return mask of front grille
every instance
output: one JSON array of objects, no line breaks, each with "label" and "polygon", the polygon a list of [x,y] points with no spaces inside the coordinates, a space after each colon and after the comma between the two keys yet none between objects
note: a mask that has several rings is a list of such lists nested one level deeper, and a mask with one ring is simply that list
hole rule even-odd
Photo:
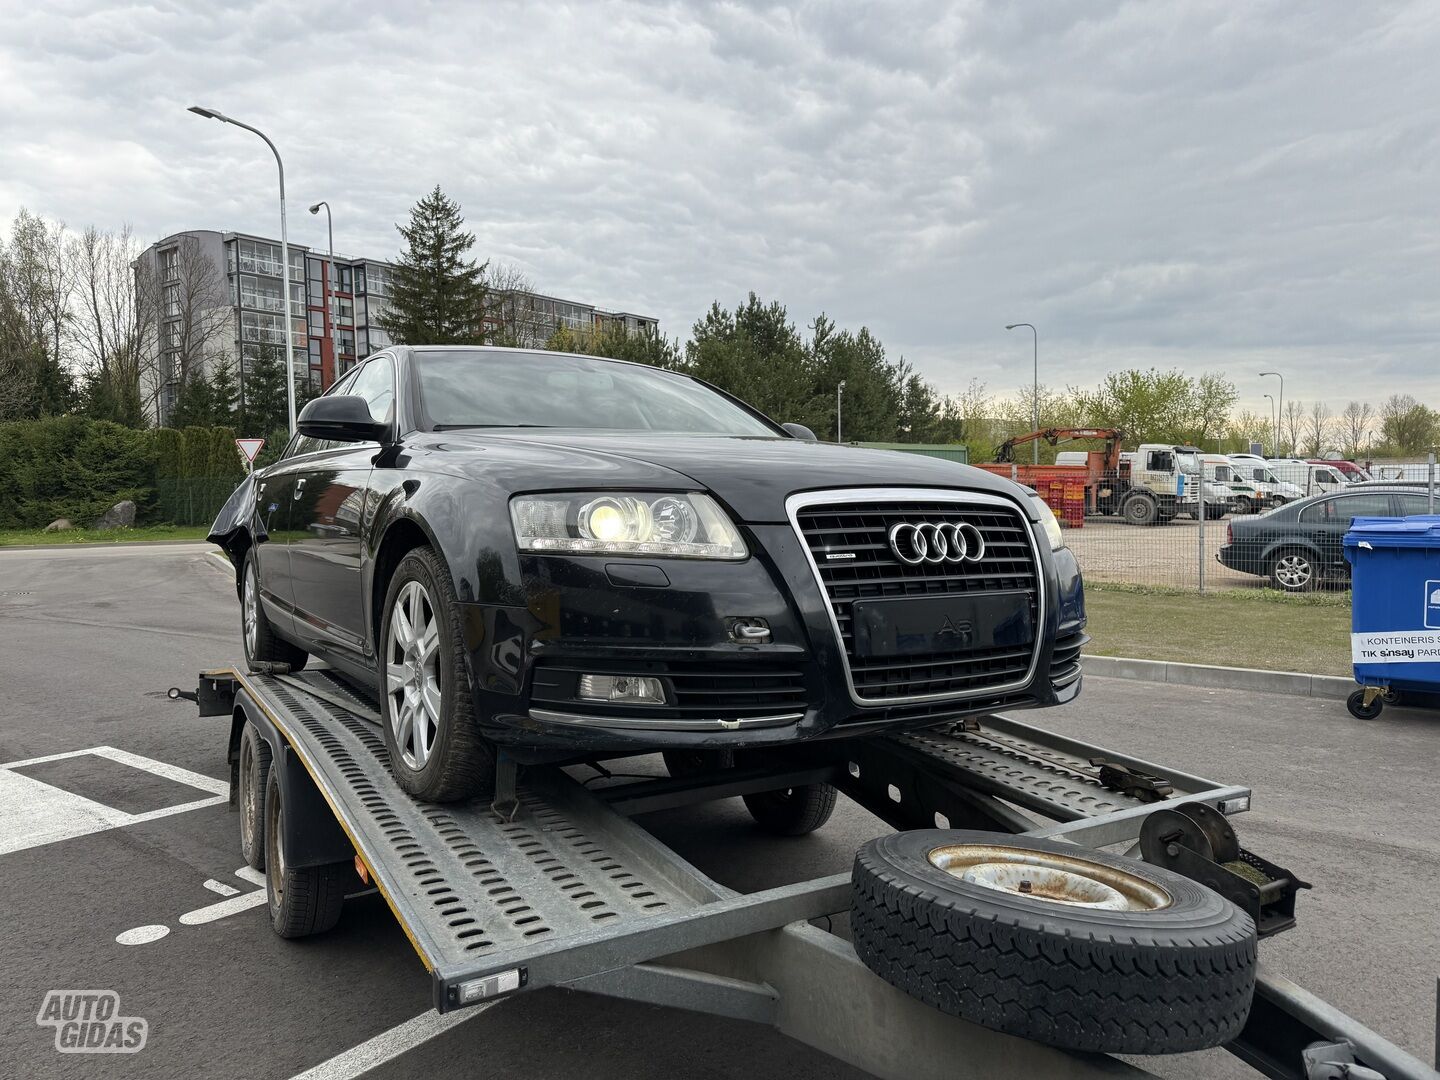
[{"label": "front grille", "polygon": [[[1037,643],[894,658],[857,657],[854,643],[851,604],[859,599],[1023,592],[1034,628],[1040,626],[1039,570],[1026,521],[1017,508],[990,502],[933,501],[907,498],[903,500],[801,505],[794,516],[830,603],[857,697],[879,704],[900,700],[970,696],[1021,683],[1031,668]],[[889,529],[899,522],[969,523],[977,528],[985,542],[985,555],[977,562],[908,565],[896,557],[889,544]],[[827,560],[828,554],[844,554],[845,559]]]},{"label": "front grille", "polygon": [[[568,660],[564,662],[537,661],[532,687],[532,700],[574,711],[581,707],[587,714],[638,717],[650,712],[670,717],[702,719],[714,718],[734,719],[804,712],[808,699],[802,671],[785,664],[736,664],[716,662],[688,663],[674,662],[626,663],[604,660],[589,662]],[[624,705],[620,706],[577,700],[576,690],[580,674],[645,675],[660,678],[665,685],[670,704],[654,706]]]}]

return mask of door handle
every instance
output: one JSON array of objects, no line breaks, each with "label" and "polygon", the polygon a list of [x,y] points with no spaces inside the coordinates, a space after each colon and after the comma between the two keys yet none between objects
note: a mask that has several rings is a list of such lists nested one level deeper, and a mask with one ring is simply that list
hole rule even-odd
[{"label": "door handle", "polygon": [[298,499],[302,496],[307,479],[302,477],[296,481],[295,489],[293,497],[294,499]]}]

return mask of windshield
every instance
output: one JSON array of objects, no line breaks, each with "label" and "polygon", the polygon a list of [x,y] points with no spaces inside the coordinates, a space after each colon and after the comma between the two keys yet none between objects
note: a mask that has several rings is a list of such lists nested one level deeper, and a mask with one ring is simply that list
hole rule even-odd
[{"label": "windshield", "polygon": [[1197,455],[1181,451],[1176,453],[1176,458],[1179,468],[1184,472],[1190,474],[1196,474],[1199,470],[1199,463]]},{"label": "windshield", "polygon": [[551,353],[446,351],[419,351],[414,354],[424,416],[435,430],[470,427],[519,428],[547,427],[609,431],[761,436],[778,436],[780,432],[719,393],[685,376],[656,369],[593,358]]}]

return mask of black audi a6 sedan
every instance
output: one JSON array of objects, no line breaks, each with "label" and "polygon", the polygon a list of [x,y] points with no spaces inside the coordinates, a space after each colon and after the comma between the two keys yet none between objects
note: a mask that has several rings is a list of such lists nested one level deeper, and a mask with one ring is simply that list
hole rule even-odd
[{"label": "black audi a6 sedan", "polygon": [[779,425],[701,380],[641,365],[544,351],[398,346],[374,355],[304,409],[282,459],[243,482],[211,530],[236,567],[246,658],[298,668],[312,655],[375,690],[392,768],[400,784],[417,797],[444,801],[486,792],[494,782],[496,746],[520,761],[582,760],[652,750],[670,751],[672,763],[702,752],[772,753],[781,745],[918,727],[986,710],[1054,705],[1078,693],[1085,615],[1080,573],[1049,508],[1026,488],[965,465],[923,456],[818,443],[806,428]]}]

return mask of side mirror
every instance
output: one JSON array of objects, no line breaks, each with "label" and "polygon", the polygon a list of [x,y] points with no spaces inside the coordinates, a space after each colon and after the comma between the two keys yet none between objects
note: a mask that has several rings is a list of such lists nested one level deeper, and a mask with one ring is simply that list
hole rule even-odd
[{"label": "side mirror", "polygon": [[796,423],[786,423],[782,425],[783,429],[793,437],[806,441],[817,442],[816,436],[811,429],[803,425]]},{"label": "side mirror", "polygon": [[374,420],[365,398],[355,395],[322,396],[314,399],[303,408],[297,420],[297,429],[301,435],[322,440],[341,442],[384,442],[389,436],[390,424]]}]

